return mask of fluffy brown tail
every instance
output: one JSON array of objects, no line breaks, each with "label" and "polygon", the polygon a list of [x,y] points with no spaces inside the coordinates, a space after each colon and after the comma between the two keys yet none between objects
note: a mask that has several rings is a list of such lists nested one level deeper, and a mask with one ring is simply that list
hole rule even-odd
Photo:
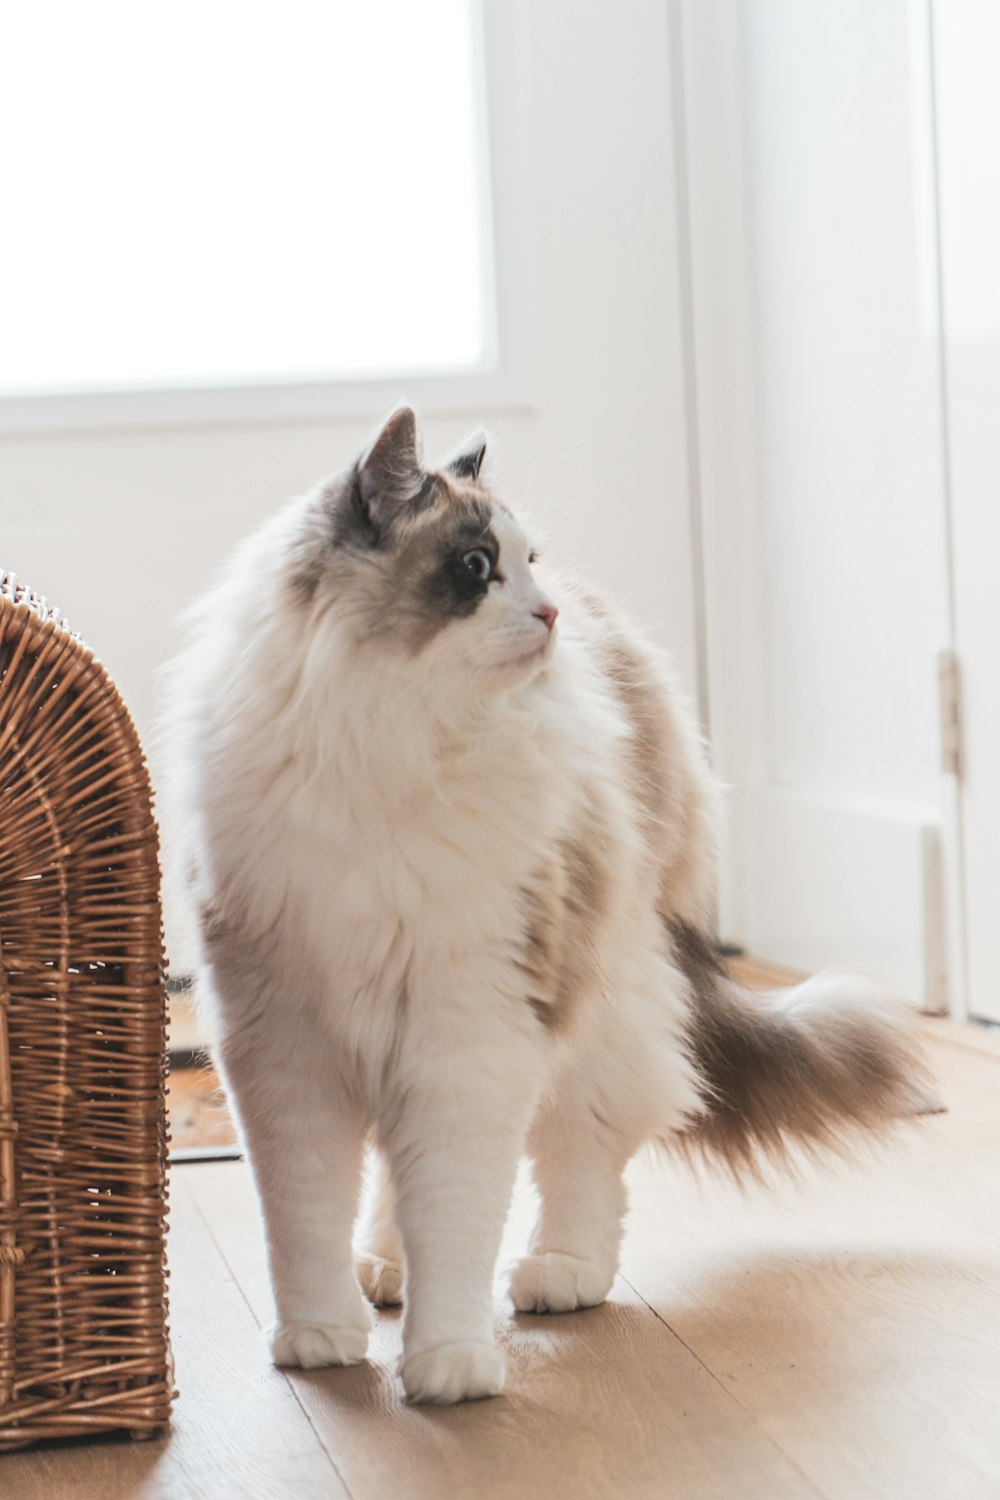
[{"label": "fluffy brown tail", "polygon": [[873,983],[851,975],[825,973],[785,991],[760,996],[737,985],[703,934],[680,923],[669,925],[677,963],[688,978],[692,993],[691,1047],[705,1086],[705,1111],[675,1143],[686,1154],[706,1157],[739,1177],[759,1176],[766,1161],[786,1162],[792,1146],[811,1152],[844,1149],[858,1132],[879,1132],[927,1107],[926,1078],[906,1007]]}]

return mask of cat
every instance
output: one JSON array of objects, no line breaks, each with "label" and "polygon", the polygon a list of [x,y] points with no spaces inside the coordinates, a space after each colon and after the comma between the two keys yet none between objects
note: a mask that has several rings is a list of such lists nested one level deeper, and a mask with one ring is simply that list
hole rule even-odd
[{"label": "cat", "polygon": [[[375,1305],[405,1301],[401,1382],[409,1400],[444,1403],[499,1394],[505,1381],[490,1288],[518,1162],[527,1153],[541,1200],[538,1224],[508,1283],[517,1310],[559,1313],[605,1300],[618,1267],[628,1160],[649,1140],[750,1175],[791,1148],[836,1146],[855,1129],[875,1130],[914,1110],[922,1075],[903,1008],[860,979],[824,975],[772,997],[749,996],[732,981],[709,940],[720,824],[719,793],[690,714],[667,667],[604,598],[544,568],[520,523],[487,483],[481,432],[438,469],[424,468],[415,414],[397,409],[350,470],[284,509],[250,539],[192,614],[190,643],[173,667],[167,712],[175,827],[181,829],[204,955],[201,989],[220,1069],[249,1157],[263,1217],[276,1314],[269,1347],[277,1365],[314,1367],[362,1360]],[[355,1236],[365,1151],[372,1176]]]}]

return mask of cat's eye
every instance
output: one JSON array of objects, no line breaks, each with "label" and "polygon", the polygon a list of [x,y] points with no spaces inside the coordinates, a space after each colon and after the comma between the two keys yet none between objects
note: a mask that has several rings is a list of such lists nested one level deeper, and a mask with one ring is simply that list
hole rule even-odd
[{"label": "cat's eye", "polygon": [[486,550],[477,548],[463,555],[462,561],[465,567],[480,581],[485,582],[489,580],[493,571],[493,559]]}]

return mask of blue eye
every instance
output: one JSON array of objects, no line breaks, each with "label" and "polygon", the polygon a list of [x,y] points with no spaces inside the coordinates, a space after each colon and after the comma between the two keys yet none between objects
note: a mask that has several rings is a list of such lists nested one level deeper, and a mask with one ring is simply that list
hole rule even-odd
[{"label": "blue eye", "polygon": [[465,567],[481,582],[489,581],[493,571],[493,563],[490,554],[483,549],[475,549],[463,555],[462,560]]}]

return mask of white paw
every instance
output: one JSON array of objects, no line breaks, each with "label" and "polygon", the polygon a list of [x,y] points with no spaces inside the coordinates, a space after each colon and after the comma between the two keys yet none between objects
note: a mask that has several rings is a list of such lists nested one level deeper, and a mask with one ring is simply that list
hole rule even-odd
[{"label": "white paw", "polygon": [[551,1251],[519,1260],[513,1268],[508,1283],[509,1293],[516,1309],[522,1312],[547,1313],[562,1313],[600,1304],[606,1299],[614,1277],[614,1271],[589,1260],[582,1260],[566,1253]]},{"label": "white paw", "polygon": [[396,1262],[363,1251],[355,1256],[355,1270],[362,1292],[377,1307],[401,1305],[403,1299],[403,1267]]},{"label": "white paw", "polygon": [[274,1364],[281,1367],[299,1367],[304,1369],[355,1364],[364,1359],[367,1352],[368,1328],[305,1323],[278,1323],[269,1332],[269,1344]]},{"label": "white paw", "polygon": [[404,1359],[401,1369],[402,1380],[406,1394],[411,1401],[444,1405],[490,1397],[500,1394],[504,1387],[505,1363],[503,1353],[492,1344],[472,1341],[444,1344]]}]

